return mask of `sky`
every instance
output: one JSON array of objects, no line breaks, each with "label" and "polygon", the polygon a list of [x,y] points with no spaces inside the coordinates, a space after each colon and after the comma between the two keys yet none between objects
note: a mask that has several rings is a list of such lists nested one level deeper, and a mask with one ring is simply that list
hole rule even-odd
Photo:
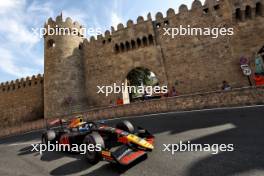
[{"label": "sky", "polygon": [[44,73],[44,60],[43,39],[36,35],[32,29],[39,29],[43,27],[45,22],[51,16],[54,20],[61,12],[63,15],[63,20],[70,16],[75,21],[80,22],[85,28],[100,28],[103,32],[106,30],[110,30],[111,26],[116,27],[120,23],[126,24],[129,19],[136,21],[137,17],[141,15],[146,19],[147,14],[150,12],[153,20],[155,18],[155,14],[160,11],[165,15],[168,9],[173,8],[177,13],[178,7],[182,4],[186,4],[190,10],[192,0],[74,0],[1,0],[0,5],[0,82],[4,82],[21,78]]}]

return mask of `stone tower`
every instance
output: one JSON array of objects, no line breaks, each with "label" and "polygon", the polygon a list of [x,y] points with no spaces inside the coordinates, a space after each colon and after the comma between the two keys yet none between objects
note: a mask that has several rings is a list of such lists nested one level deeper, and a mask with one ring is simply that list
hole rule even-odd
[{"label": "stone tower", "polygon": [[55,29],[55,31],[60,32],[53,35],[49,34],[44,36],[44,72],[45,70],[44,79],[44,114],[45,118],[50,118],[58,116],[62,116],[67,114],[71,114],[83,108],[79,107],[84,105],[85,98],[83,98],[84,86],[84,79],[83,70],[82,55],[81,51],[83,38],[82,39],[83,30],[82,26],[76,22],[72,22],[71,18],[67,18],[66,21],[63,21],[62,14],[57,17],[55,22],[51,17],[45,25],[45,29]]}]

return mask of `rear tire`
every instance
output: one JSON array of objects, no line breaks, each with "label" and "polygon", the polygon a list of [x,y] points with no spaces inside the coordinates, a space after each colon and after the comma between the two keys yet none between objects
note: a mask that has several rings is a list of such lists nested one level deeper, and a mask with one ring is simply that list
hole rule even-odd
[{"label": "rear tire", "polygon": [[41,142],[42,144],[46,144],[47,145],[48,144],[47,133],[43,133],[42,135]]},{"label": "rear tire", "polygon": [[53,141],[56,137],[56,132],[53,130],[48,130],[46,133],[47,140],[49,141]]},{"label": "rear tire", "polygon": [[54,140],[55,140],[57,135],[55,131],[53,130],[48,130],[42,134],[41,140],[42,144],[46,144],[47,146],[48,142],[49,140],[51,144]]},{"label": "rear tire", "polygon": [[97,151],[96,152],[96,147],[97,145],[101,145],[101,150],[105,147],[104,141],[100,134],[96,132],[94,132],[86,136],[83,142],[83,143],[87,145],[92,144],[94,145],[94,151],[91,151],[87,150],[85,154],[85,156],[87,160],[90,164],[94,164],[93,165],[98,163],[101,159],[101,151]]},{"label": "rear tire", "polygon": [[135,130],[133,125],[130,121],[124,120],[126,121],[123,121],[117,124],[116,127],[118,129],[128,132],[133,134]]}]

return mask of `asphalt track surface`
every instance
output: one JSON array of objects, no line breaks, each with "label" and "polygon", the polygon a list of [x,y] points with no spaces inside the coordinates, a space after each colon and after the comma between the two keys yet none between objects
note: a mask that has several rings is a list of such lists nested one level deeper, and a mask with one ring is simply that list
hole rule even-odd
[{"label": "asphalt track surface", "polygon": [[[140,125],[148,129],[154,133],[156,138],[155,150],[147,156],[148,158],[129,168],[121,168],[103,161],[93,166],[88,164],[85,160],[82,155],[74,154],[68,154],[57,152],[47,152],[41,155],[37,152],[32,152],[29,144],[39,142],[41,132],[34,132],[0,140],[0,176],[51,175],[70,175],[93,176],[117,176],[121,175],[132,176],[169,176],[167,175],[177,176],[264,176],[264,106],[233,109],[226,109],[177,113],[172,113],[128,118],[136,125]],[[163,152],[164,148],[163,144],[176,144],[181,141],[185,142],[189,141],[193,144],[234,144],[235,151],[231,152],[220,152],[217,156],[205,151],[193,152],[189,151],[183,152],[177,152],[173,155],[169,152]],[[112,124],[120,120],[118,119],[106,122]]]}]

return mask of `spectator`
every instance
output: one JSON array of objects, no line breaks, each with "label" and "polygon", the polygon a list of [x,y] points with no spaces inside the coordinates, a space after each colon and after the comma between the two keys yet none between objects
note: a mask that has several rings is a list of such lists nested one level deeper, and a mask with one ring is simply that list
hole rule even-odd
[{"label": "spectator", "polygon": [[223,81],[222,83],[223,85],[222,86],[222,90],[226,91],[231,90],[231,86],[229,85],[227,81]]}]

